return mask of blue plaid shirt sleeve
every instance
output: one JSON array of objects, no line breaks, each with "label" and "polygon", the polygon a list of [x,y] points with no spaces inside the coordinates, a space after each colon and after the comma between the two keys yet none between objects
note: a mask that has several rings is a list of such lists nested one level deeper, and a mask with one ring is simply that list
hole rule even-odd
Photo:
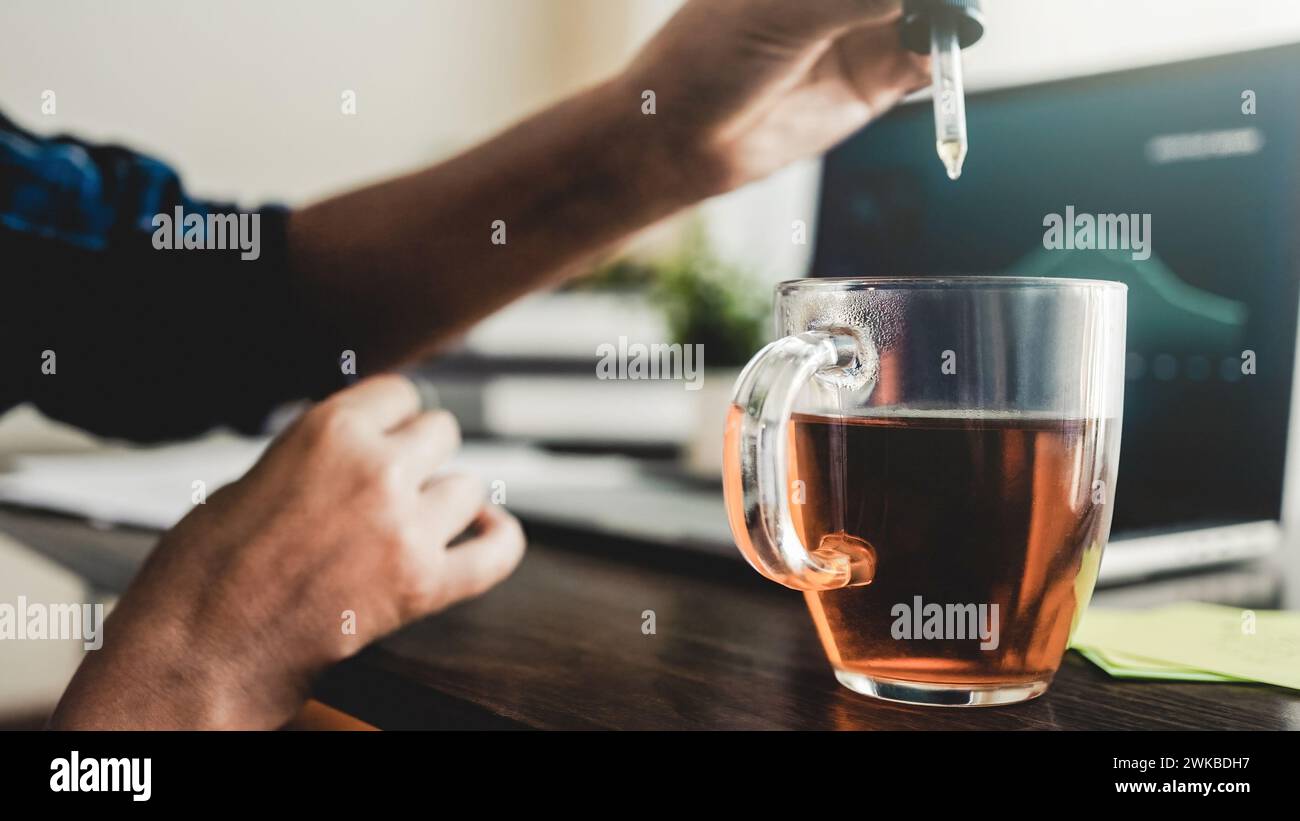
[{"label": "blue plaid shirt sleeve", "polygon": [[[95,145],[69,137],[39,137],[0,117],[0,411],[20,402],[33,402],[46,414],[97,433],[149,441],[181,438],[218,426],[257,432],[274,406],[293,399],[321,397],[344,384],[338,365],[339,351],[349,346],[301,305],[287,248],[287,210],[273,205],[242,213],[233,205],[189,197],[174,169],[161,161],[118,146]],[[203,227],[211,214],[258,221],[256,257],[238,247],[185,247],[157,248],[161,215],[172,221],[185,214]],[[206,239],[206,228],[195,227],[200,244]]]}]

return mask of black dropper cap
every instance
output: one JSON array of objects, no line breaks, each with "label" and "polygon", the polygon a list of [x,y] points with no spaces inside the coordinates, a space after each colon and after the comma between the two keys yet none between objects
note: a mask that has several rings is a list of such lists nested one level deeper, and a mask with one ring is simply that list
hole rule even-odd
[{"label": "black dropper cap", "polygon": [[901,24],[902,41],[905,47],[917,53],[929,54],[931,50],[931,25],[935,21],[947,18],[951,20],[957,32],[959,45],[964,49],[980,39],[984,31],[982,12],[979,0],[904,0]]}]

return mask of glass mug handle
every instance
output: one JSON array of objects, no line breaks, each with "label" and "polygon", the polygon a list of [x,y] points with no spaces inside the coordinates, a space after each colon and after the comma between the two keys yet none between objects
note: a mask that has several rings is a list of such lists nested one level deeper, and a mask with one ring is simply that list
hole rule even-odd
[{"label": "glass mug handle", "polygon": [[871,342],[850,329],[814,330],[778,340],[763,348],[745,367],[736,384],[726,439],[724,486],[732,533],[743,555],[760,574],[787,587],[804,591],[828,590],[868,584],[875,573],[875,552],[863,541],[852,536],[826,537],[811,551],[802,543],[792,520],[789,493],[789,426],[796,398],[803,387],[819,372],[847,385],[864,386],[875,379],[878,358]]}]

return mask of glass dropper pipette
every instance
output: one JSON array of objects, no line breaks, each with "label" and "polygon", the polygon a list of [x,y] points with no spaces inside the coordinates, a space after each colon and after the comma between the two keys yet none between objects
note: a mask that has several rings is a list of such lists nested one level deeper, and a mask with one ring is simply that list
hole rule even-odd
[{"label": "glass dropper pipette", "polygon": [[960,176],[968,149],[962,59],[962,50],[980,39],[984,30],[979,0],[905,0],[901,28],[903,44],[912,51],[930,54],[937,152],[950,179],[956,180]]}]

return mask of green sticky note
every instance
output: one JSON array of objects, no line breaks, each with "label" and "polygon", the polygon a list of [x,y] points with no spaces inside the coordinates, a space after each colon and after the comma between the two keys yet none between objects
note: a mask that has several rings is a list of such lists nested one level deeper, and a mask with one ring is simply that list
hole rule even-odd
[{"label": "green sticky note", "polygon": [[1121,653],[1103,651],[1099,649],[1083,646],[1074,646],[1078,652],[1114,678],[1208,682],[1233,682],[1242,680],[1227,676],[1183,667],[1178,665]]},{"label": "green sticky note", "polygon": [[1197,603],[1183,603],[1146,611],[1089,610],[1073,640],[1074,646],[1102,651],[1107,657],[1152,660],[1188,670],[1300,689],[1300,613],[1285,611],[1259,611]]}]

